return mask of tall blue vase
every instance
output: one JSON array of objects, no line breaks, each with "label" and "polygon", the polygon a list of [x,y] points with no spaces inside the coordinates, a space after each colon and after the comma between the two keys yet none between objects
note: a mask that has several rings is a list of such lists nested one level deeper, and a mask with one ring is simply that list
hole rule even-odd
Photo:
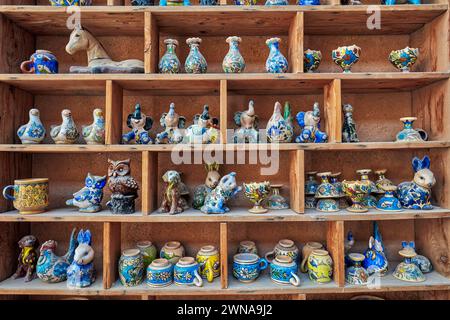
[{"label": "tall blue vase", "polygon": [[286,58],[282,55],[279,49],[279,44],[281,40],[280,38],[271,38],[265,41],[270,50],[269,55],[266,61],[266,71],[269,73],[286,73],[288,70],[288,62]]}]

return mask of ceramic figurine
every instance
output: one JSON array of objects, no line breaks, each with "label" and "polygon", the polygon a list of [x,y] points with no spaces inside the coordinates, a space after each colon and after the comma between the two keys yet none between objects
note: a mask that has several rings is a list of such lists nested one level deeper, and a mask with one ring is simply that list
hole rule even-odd
[{"label": "ceramic figurine", "polygon": [[242,73],[245,68],[245,61],[239,50],[239,43],[242,41],[240,37],[235,36],[231,36],[226,39],[226,41],[229,45],[229,50],[224,58],[222,63],[223,71],[226,73]]},{"label": "ceramic figurine", "polygon": [[80,230],[77,237],[78,245],[75,251],[74,258],[71,264],[67,270],[67,288],[82,288],[90,286],[91,284],[95,282],[96,277],[93,260],[94,260],[94,251],[92,247],[92,240],[91,233],[89,229],[85,230]]},{"label": "ceramic figurine", "polygon": [[258,126],[259,118],[255,113],[253,100],[250,100],[248,106],[248,110],[244,111],[239,111],[234,114],[234,121],[238,129],[235,129],[233,139],[234,143],[258,143],[259,137]]},{"label": "ceramic figurine", "polygon": [[342,138],[343,142],[353,143],[355,142],[359,142],[359,139],[356,130],[356,125],[353,118],[353,109],[352,105],[348,104],[344,104],[343,107],[344,117],[342,133]]},{"label": "ceramic figurine", "polygon": [[178,41],[174,39],[165,39],[163,44],[166,44],[166,52],[161,58],[159,62],[159,72],[165,74],[175,74],[179,73],[181,69],[179,60],[176,54],[176,48],[178,45]]},{"label": "ceramic figurine", "polygon": [[105,122],[102,109],[96,108],[93,112],[93,120],[92,125],[82,126],[82,135],[87,144],[92,144],[101,145],[105,143]]},{"label": "ceramic figurine", "polygon": [[302,6],[306,5],[310,6],[308,5],[320,5],[320,0],[298,0],[298,5],[302,5]]},{"label": "ceramic figurine", "polygon": [[209,105],[204,105],[202,114],[196,114],[193,120],[193,124],[186,129],[185,140],[186,143],[195,144],[201,144],[220,143],[220,131],[218,128],[219,118],[211,118],[209,114]]},{"label": "ceramic figurine", "polygon": [[344,254],[345,252],[344,259],[345,265],[348,267],[354,265],[354,261],[349,257],[349,253],[351,249],[355,243],[355,240],[352,231],[350,231],[352,230],[348,231],[347,236],[344,242]]},{"label": "ceramic figurine", "polygon": [[236,5],[249,6],[253,5],[257,5],[257,0],[234,0],[234,4]]},{"label": "ceramic figurine", "polygon": [[381,0],[381,3],[387,5],[405,4],[406,3],[415,5],[419,5],[421,4],[421,0]]},{"label": "ceramic figurine", "polygon": [[163,247],[160,252],[160,258],[166,259],[173,264],[176,264],[179,260],[181,258],[185,256],[185,249],[183,245],[178,241],[170,241],[166,243],[165,243]]},{"label": "ceramic figurine", "polygon": [[401,120],[399,121],[403,122],[403,128],[396,136],[396,142],[420,142],[428,140],[428,134],[422,129],[414,129],[413,126],[413,122],[417,120],[417,118],[415,117],[404,117],[399,119]]},{"label": "ceramic figurine", "polygon": [[130,214],[135,212],[135,199],[138,197],[137,192],[139,190],[139,186],[136,180],[131,175],[130,159],[115,161],[108,159],[108,187],[111,192],[111,198],[106,204],[114,214]]},{"label": "ceramic figurine", "polygon": [[[322,55],[320,50],[314,50],[308,49],[304,51],[303,64],[304,62],[304,72],[308,73],[312,73],[317,70],[319,66],[322,59]],[[305,4],[301,4],[299,5],[303,5]]]},{"label": "ceramic figurine", "polygon": [[[273,143],[287,143],[292,141],[293,135],[293,128],[291,124],[290,126],[289,120],[284,117],[290,117],[290,113],[288,112],[283,115],[281,113],[282,105],[277,101],[275,104],[273,113],[267,124],[266,129],[267,138],[268,142]],[[290,107],[287,109],[290,110]]]},{"label": "ceramic figurine", "polygon": [[131,0],[131,5],[134,6],[153,6],[154,4],[154,0]]},{"label": "ceramic figurine", "polygon": [[212,6],[219,5],[219,1],[217,0],[200,0],[199,3],[202,6]]},{"label": "ceramic figurine", "polygon": [[384,190],[383,188],[387,186],[392,186],[394,185],[391,180],[387,179],[385,176],[387,169],[378,169],[373,172],[378,176],[378,177],[375,183],[378,190],[382,190],[384,195]]},{"label": "ceramic figurine", "polygon": [[333,267],[333,261],[327,250],[318,249],[312,251],[308,258],[307,266],[309,278],[314,282],[321,283],[326,283],[332,281]]},{"label": "ceramic figurine", "polygon": [[190,51],[185,61],[185,69],[186,73],[202,74],[207,72],[207,64],[206,60],[199,50],[200,43],[202,42],[201,38],[193,37],[195,38],[187,38],[186,42],[190,48]]},{"label": "ceramic figurine", "polygon": [[184,139],[184,134],[182,129],[184,129],[186,120],[184,116],[179,116],[175,111],[175,103],[170,103],[169,109],[169,113],[163,113],[160,119],[160,124],[165,130],[157,134],[155,142],[157,144],[167,143],[170,144],[175,144],[182,143]]},{"label": "ceramic figurine", "polygon": [[29,235],[22,237],[18,243],[20,249],[20,253],[18,259],[18,263],[17,268],[15,272],[12,277],[14,279],[25,277],[25,282],[33,281],[34,274],[36,269],[36,265],[38,260],[38,256],[36,252],[38,245],[38,241],[36,237],[32,235]]},{"label": "ceramic figurine", "polygon": [[147,270],[147,268],[151,263],[152,261],[156,259],[157,255],[157,250],[154,244],[150,241],[141,241],[136,244],[136,246],[139,250],[143,258],[144,264],[144,270]]},{"label": "ceramic figurine", "polygon": [[71,33],[69,42],[67,44],[65,49],[68,54],[73,55],[80,51],[87,51],[87,56],[88,66],[70,66],[70,73],[86,73],[90,74],[105,73],[144,73],[144,61],[136,59],[131,59],[120,61],[114,61],[111,59],[101,43],[88,31],[84,29],[79,25]]},{"label": "ceramic figurine", "polygon": [[198,252],[196,256],[196,260],[199,264],[199,269],[200,275],[204,278],[209,282],[213,282],[214,278],[219,277],[221,272],[220,267],[220,258],[219,251],[212,245],[202,246]]},{"label": "ceramic figurine", "polygon": [[138,249],[128,249],[123,251],[121,256],[119,260],[118,267],[119,279],[123,286],[127,287],[131,287],[136,286],[142,283],[144,275],[144,263],[142,255]]},{"label": "ceramic figurine", "polygon": [[36,50],[36,52],[31,55],[30,59],[21,63],[20,68],[23,73],[32,74],[58,74],[58,62],[56,56],[51,52],[47,50]]},{"label": "ceramic figurine", "polygon": [[[432,271],[433,269],[432,265],[429,259],[425,256],[416,254],[415,256],[411,258],[411,262],[417,265],[422,273],[428,273]],[[409,251],[414,251],[415,253],[415,245],[414,241],[406,242],[407,241],[402,241],[402,250]]]},{"label": "ceramic figurine", "polygon": [[[10,201],[13,201],[14,208],[18,210],[20,214],[38,214],[44,212],[49,205],[49,178],[35,178],[33,179],[22,179],[14,180],[14,184],[4,187],[3,192],[4,198]],[[9,190],[13,190],[13,195],[8,194]]]},{"label": "ceramic figurine", "polygon": [[369,278],[369,274],[368,273],[362,266],[362,261],[364,261],[365,257],[364,255],[357,253],[351,253],[347,256],[352,260],[353,264],[350,266],[346,268],[346,272],[345,279],[346,277],[346,282],[352,285],[363,285],[367,284]]},{"label": "ceramic figurine", "polygon": [[193,257],[181,257],[174,267],[174,283],[178,285],[194,285],[200,288],[203,284],[203,280],[199,273],[199,265]]},{"label": "ceramic figurine", "polygon": [[332,58],[335,63],[343,69],[343,73],[351,73],[351,68],[359,59],[361,52],[361,48],[355,45],[347,46],[339,47],[332,51]]},{"label": "ceramic figurine", "polygon": [[27,124],[23,125],[18,129],[17,134],[23,144],[39,144],[44,140],[46,132],[45,128],[42,123],[40,119],[40,113],[38,109],[32,108],[29,112],[29,120]]},{"label": "ceramic figurine", "polygon": [[53,6],[89,6],[92,4],[92,0],[49,0],[50,4]]},{"label": "ceramic figurine", "polygon": [[306,171],[305,192],[305,208],[307,208],[312,209],[316,207],[316,199],[314,196],[316,192],[319,185],[319,184],[316,179],[317,171],[308,171],[307,173]]},{"label": "ceramic figurine", "polygon": [[282,54],[279,49],[279,44],[282,40],[279,38],[271,38],[266,40],[266,44],[269,48],[269,55],[266,61],[266,71],[269,73],[286,73],[288,70],[288,62],[286,58]]},{"label": "ceramic figurine", "polygon": [[50,135],[56,144],[74,144],[79,137],[79,133],[73,120],[71,111],[65,108],[61,113],[62,119],[63,121],[61,125],[55,126],[51,126]]},{"label": "ceramic figurine", "polygon": [[236,179],[236,172],[231,172],[221,178],[216,188],[213,189],[206,197],[204,204],[201,208],[201,211],[208,214],[215,213],[225,213],[231,211],[226,205],[228,201],[236,196],[242,189],[240,186],[237,186]]},{"label": "ceramic figurine", "polygon": [[218,172],[219,168],[219,164],[215,163],[209,164],[205,164],[205,168],[207,172],[207,175],[204,184],[197,186],[194,190],[194,195],[192,207],[196,209],[200,210],[203,205],[208,194],[215,188],[216,188],[220,180],[220,173]]},{"label": "ceramic figurine", "polygon": [[250,253],[240,253],[233,256],[233,276],[241,282],[248,283],[255,281],[259,277],[260,273],[268,267],[268,262],[264,258],[260,258],[258,255]]},{"label": "ceramic figurine", "polygon": [[162,178],[166,185],[163,195],[163,199],[159,212],[165,213],[174,214],[180,213],[184,211],[184,204],[181,198],[180,189],[181,176],[178,172],[173,170],[169,170],[164,174]]},{"label": "ceramic figurine", "polygon": [[412,163],[413,169],[415,173],[413,181],[399,183],[397,191],[397,196],[404,208],[411,209],[429,210],[433,209],[431,202],[431,189],[436,182],[433,172],[430,169],[430,160],[428,156],[424,156],[422,160],[416,157],[413,158]]},{"label": "ceramic figurine", "polygon": [[335,188],[339,194],[339,207],[340,209],[344,209],[348,207],[350,205],[348,205],[345,192],[343,191],[343,187],[341,182],[340,182],[338,177],[341,175],[341,172],[335,172],[337,173],[332,173],[330,176],[330,182]]},{"label": "ceramic figurine", "polygon": [[303,246],[302,251],[302,256],[303,258],[300,267],[300,271],[304,273],[308,273],[308,268],[307,264],[309,256],[314,250],[324,249],[323,245],[321,243],[315,242],[308,242]]},{"label": "ceramic figurine", "polygon": [[85,186],[77,192],[73,194],[73,198],[66,201],[66,206],[74,206],[78,207],[80,212],[94,213],[102,210],[101,204],[103,197],[103,189],[106,183],[106,176],[93,176],[89,172],[85,180]]},{"label": "ceramic figurine", "polygon": [[160,0],[159,5],[162,6],[190,6],[190,0]]},{"label": "ceramic figurine", "polygon": [[299,112],[296,116],[297,121],[301,129],[301,133],[295,140],[295,142],[300,143],[320,143],[327,142],[328,138],[327,134],[320,130],[320,114],[319,103],[315,102],[313,106],[313,110],[305,112]]},{"label": "ceramic figurine", "polygon": [[276,6],[287,5],[290,3],[286,0],[266,0],[265,5],[268,6]]},{"label": "ceramic figurine", "polygon": [[256,246],[255,242],[247,240],[240,242],[237,251],[237,253],[252,253],[258,255],[258,250]]},{"label": "ceramic figurine", "polygon": [[75,234],[76,229],[74,228],[71,233],[68,250],[64,256],[57,256],[55,253],[57,246],[57,242],[54,240],[48,240],[41,246],[40,251],[40,255],[37,263],[36,272],[38,277],[43,281],[49,283],[55,283],[65,281],[67,278],[67,270],[70,265],[73,262],[76,248],[78,244]]},{"label": "ceramic figurine", "polygon": [[370,190],[370,182],[368,181],[354,180],[356,181],[348,181],[344,180],[342,183],[343,190],[346,195],[351,199],[352,205],[346,208],[348,211],[358,213],[367,212],[368,208],[365,205],[365,200]]},{"label": "ceramic figurine", "polygon": [[[179,184],[180,198],[181,204],[184,210],[186,210],[190,208],[189,202],[190,194],[189,188],[186,185],[186,184],[181,181]],[[179,172],[181,178],[182,173],[183,172]]]},{"label": "ceramic figurine", "polygon": [[136,144],[152,144],[153,142],[150,136],[149,131],[153,124],[153,119],[141,112],[141,106],[138,102],[135,106],[134,112],[129,114],[127,118],[127,127],[132,130],[122,135],[122,143],[129,143],[134,140]]},{"label": "ceramic figurine", "polygon": [[334,212],[339,211],[339,204],[336,199],[340,197],[340,195],[334,186],[334,185],[329,182],[329,178],[332,172],[323,172],[321,173],[317,173],[317,176],[321,177],[322,180],[320,185],[319,185],[315,194],[315,198],[319,201],[317,201],[316,210],[324,212]]},{"label": "ceramic figurine", "polygon": [[376,198],[373,194],[379,194],[379,190],[377,188],[375,183],[369,179],[369,175],[372,173],[372,169],[359,169],[361,170],[356,170],[356,173],[361,176],[361,181],[368,181],[370,185],[370,187],[369,191],[364,198],[362,204],[366,207],[371,208],[375,208],[377,203],[377,199]]},{"label": "ceramic figurine", "polygon": [[146,283],[151,287],[165,287],[173,283],[173,273],[174,265],[164,258],[163,258],[153,260],[151,264],[147,267],[146,272]]},{"label": "ceramic figurine", "polygon": [[258,183],[256,182],[248,183],[243,183],[244,195],[255,205],[251,209],[247,210],[251,213],[265,213],[269,210],[262,206],[262,203],[267,197],[270,193],[271,188],[270,186],[270,182],[266,181]]},{"label": "ceramic figurine", "polygon": [[393,274],[394,277],[400,280],[410,282],[422,282],[426,280],[426,278],[422,272],[419,266],[412,262],[412,259],[418,255],[415,251],[415,245],[413,241],[408,243],[406,241],[402,241],[402,248],[399,252],[399,255],[403,257],[404,261],[399,264],[396,268]]},{"label": "ceramic figurine", "polygon": [[344,5],[362,5],[362,2],[358,0],[341,0],[341,4]]},{"label": "ceramic figurine", "polygon": [[397,199],[395,194],[398,187],[394,186],[383,186],[381,187],[385,192],[385,194],[378,200],[376,208],[381,211],[396,212],[403,211],[400,201]]},{"label": "ceramic figurine", "polygon": [[373,222],[374,235],[370,237],[368,249],[364,252],[365,258],[363,262],[363,266],[367,271],[371,275],[376,273],[377,275],[382,276],[386,275],[388,268],[388,262],[385,254],[381,234],[377,222]]},{"label": "ceramic figurine", "polygon": [[267,253],[266,252],[265,259],[269,262],[270,262],[277,257],[282,256],[286,256],[290,257],[293,261],[297,263],[299,259],[299,250],[297,246],[295,245],[294,241],[287,239],[281,239],[277,244],[273,250]]},{"label": "ceramic figurine", "polygon": [[289,204],[287,200],[282,196],[281,197],[280,191],[283,185],[281,184],[271,184],[271,187],[272,193],[269,197],[266,202],[266,208],[269,209],[280,210],[289,208]]},{"label": "ceramic figurine", "polygon": [[389,55],[389,60],[395,67],[403,72],[409,72],[411,67],[415,64],[419,55],[419,50],[418,48],[414,48],[406,47],[406,48],[399,50],[393,50]]},{"label": "ceramic figurine", "polygon": [[300,279],[296,272],[298,268],[297,263],[288,256],[277,256],[270,264],[270,276],[272,281],[279,284],[290,284],[297,287],[300,286]]}]

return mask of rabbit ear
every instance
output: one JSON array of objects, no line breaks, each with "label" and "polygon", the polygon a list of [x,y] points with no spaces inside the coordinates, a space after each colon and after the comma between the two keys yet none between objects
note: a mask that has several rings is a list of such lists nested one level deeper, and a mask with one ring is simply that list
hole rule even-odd
[{"label": "rabbit ear", "polygon": [[410,241],[409,243],[409,247],[413,248],[414,250],[415,248],[415,242],[414,241]]},{"label": "rabbit ear", "polygon": [[402,244],[402,248],[406,248],[407,246],[407,242],[406,241],[402,241],[401,244]]},{"label": "rabbit ear", "polygon": [[422,169],[422,162],[418,157],[414,157],[412,161],[412,164],[414,172],[416,172]]},{"label": "rabbit ear", "polygon": [[84,232],[83,243],[85,243],[89,245],[91,245],[91,239],[92,239],[90,230],[88,229]]},{"label": "rabbit ear", "polygon": [[422,161],[422,169],[429,169],[430,167],[430,158],[426,155],[425,155],[422,160],[421,163]]},{"label": "rabbit ear", "polygon": [[85,230],[81,229],[78,234],[77,238],[77,242],[79,243],[83,243],[84,241],[84,231]]}]

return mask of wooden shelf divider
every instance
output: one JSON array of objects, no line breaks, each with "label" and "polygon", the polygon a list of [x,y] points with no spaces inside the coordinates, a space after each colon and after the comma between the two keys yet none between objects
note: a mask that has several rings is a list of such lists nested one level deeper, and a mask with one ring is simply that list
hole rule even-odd
[{"label": "wooden shelf divider", "polygon": [[220,80],[220,118],[219,116],[220,126],[221,142],[222,144],[226,144],[228,139],[227,135],[228,117],[228,95],[227,80]]},{"label": "wooden shelf divider", "polygon": [[297,12],[292,21],[289,28],[288,47],[289,45],[288,59],[290,67],[292,73],[303,73],[303,49],[304,21],[304,17],[303,12]]},{"label": "wooden shelf divider", "polygon": [[341,79],[334,79],[328,84],[324,86],[324,115],[326,131],[329,136],[328,142],[342,142],[342,127],[341,94]]},{"label": "wooden shelf divider", "polygon": [[224,223],[220,223],[220,256],[221,274],[220,278],[221,284],[221,288],[224,289],[228,288],[228,275],[229,277],[228,270],[228,226],[226,222]]},{"label": "wooden shelf divider", "polygon": [[146,11],[144,14],[144,65],[146,74],[158,72],[159,54],[159,31],[155,16],[150,12]]},{"label": "wooden shelf divider", "polygon": [[345,267],[344,254],[345,256],[344,247],[344,221],[328,221],[327,224],[327,249],[331,256],[333,260],[333,277],[335,282],[339,287],[343,287],[345,284]]},{"label": "wooden shelf divider", "polygon": [[290,166],[289,170],[290,190],[290,208],[297,213],[304,213],[304,159],[304,150],[297,150],[295,151],[290,151]]},{"label": "wooden shelf divider", "polygon": [[103,225],[103,288],[107,289],[111,288],[114,283],[117,279],[118,271],[118,264],[119,258],[121,254],[121,222],[105,222]]},{"label": "wooden shelf divider", "polygon": [[121,143],[122,129],[123,95],[123,91],[122,87],[115,82],[116,81],[108,80],[106,82],[106,97],[105,102],[106,106],[105,117],[105,145],[119,144]]},{"label": "wooden shelf divider", "polygon": [[142,215],[146,216],[150,214],[157,209],[157,187],[158,179],[157,175],[158,171],[158,154],[147,151],[143,151],[142,154],[142,181],[141,185],[142,209]]}]

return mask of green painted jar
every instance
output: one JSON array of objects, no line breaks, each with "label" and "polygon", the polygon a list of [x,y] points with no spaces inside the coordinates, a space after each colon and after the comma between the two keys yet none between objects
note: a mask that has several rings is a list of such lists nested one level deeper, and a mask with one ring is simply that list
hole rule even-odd
[{"label": "green painted jar", "polygon": [[155,260],[157,256],[157,252],[156,248],[152,243],[151,241],[141,241],[136,244],[136,245],[143,257],[144,265],[145,271],[154,259]]}]

